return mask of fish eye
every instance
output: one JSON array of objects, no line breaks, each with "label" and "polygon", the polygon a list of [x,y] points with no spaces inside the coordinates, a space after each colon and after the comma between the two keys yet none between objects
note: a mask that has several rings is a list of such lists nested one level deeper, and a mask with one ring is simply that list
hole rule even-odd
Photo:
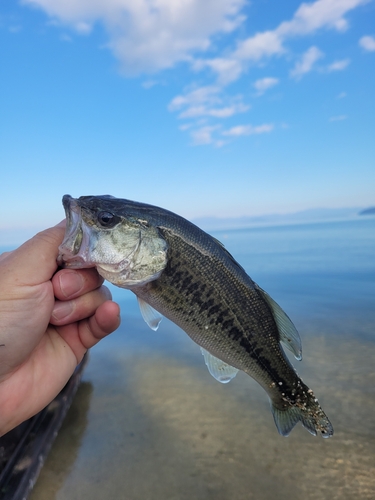
[{"label": "fish eye", "polygon": [[100,226],[107,228],[111,228],[115,226],[120,220],[120,218],[109,212],[103,211],[102,211],[97,216]]}]

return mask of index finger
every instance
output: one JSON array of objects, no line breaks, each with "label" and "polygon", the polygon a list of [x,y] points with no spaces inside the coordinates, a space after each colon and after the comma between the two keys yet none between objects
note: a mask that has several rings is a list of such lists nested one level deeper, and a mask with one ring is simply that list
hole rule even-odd
[{"label": "index finger", "polygon": [[59,300],[69,300],[98,288],[99,288],[105,280],[98,273],[95,268],[89,268],[87,269],[64,269],[60,270],[53,276],[52,281],[55,297]]}]

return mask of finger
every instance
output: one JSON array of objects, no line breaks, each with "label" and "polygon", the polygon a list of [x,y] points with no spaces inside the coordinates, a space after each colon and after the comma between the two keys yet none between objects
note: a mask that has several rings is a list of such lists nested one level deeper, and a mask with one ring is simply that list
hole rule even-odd
[{"label": "finger", "polygon": [[81,295],[83,295],[101,286],[104,280],[93,267],[89,269],[74,270],[72,269],[64,269],[57,272],[52,279],[54,294],[56,298],[63,301],[75,298]]},{"label": "finger", "polygon": [[35,285],[49,280],[57,268],[56,260],[58,253],[58,246],[62,241],[65,230],[65,220],[58,224],[58,225],[40,232],[32,238],[6,256],[7,264],[7,275],[12,279],[12,284],[17,283],[23,285]]},{"label": "finger", "polygon": [[57,327],[56,329],[61,338],[67,343],[74,354],[78,363],[80,362],[87,350],[95,345],[102,339],[117,329],[121,323],[119,305],[111,301],[106,301],[98,307],[94,315],[77,323]]},{"label": "finger", "polygon": [[60,301],[56,301],[50,319],[50,323],[57,326],[64,325],[82,320],[93,315],[98,307],[104,302],[112,298],[111,293],[107,287],[101,285],[101,287],[71,300]]},{"label": "finger", "polygon": [[83,345],[87,348],[91,348],[103,338],[114,331],[119,327],[121,321],[120,316],[120,309],[118,304],[111,301],[107,301],[98,308],[95,314],[80,324],[80,338]]}]

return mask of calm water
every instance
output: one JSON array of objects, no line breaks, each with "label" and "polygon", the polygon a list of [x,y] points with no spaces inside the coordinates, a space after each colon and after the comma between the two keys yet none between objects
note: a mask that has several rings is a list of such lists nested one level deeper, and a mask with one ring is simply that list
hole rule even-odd
[{"label": "calm water", "polygon": [[66,500],[114,498],[134,500],[185,499],[245,500],[252,499],[373,499],[375,495],[375,333],[375,217],[354,220],[290,226],[257,228],[213,233],[230,251],[255,281],[278,301],[294,321],[301,334],[303,346],[303,362],[292,361],[305,382],[313,388],[335,428],[335,435],[329,440],[313,437],[299,424],[287,439],[280,437],[274,425],[266,393],[245,374],[239,374],[230,384],[222,385],[215,381],[206,370],[199,348],[179,329],[164,318],[157,333],[151,331],[142,320],[133,294],[112,287],[114,297],[122,307],[122,325],[118,331],[92,350],[82,385],[45,465],[32,495],[32,500],[57,499]]},{"label": "calm water", "polygon": [[[303,325],[320,322],[322,326],[340,324],[340,331],[332,330],[330,336],[348,330],[342,325],[362,318],[355,330],[347,333],[375,340],[375,328],[368,329],[368,325],[375,325],[375,217],[352,220],[288,226],[265,227],[226,231],[218,231],[211,233],[221,241],[252,278],[278,302],[298,325],[303,338]],[[113,296],[121,305],[125,322],[127,314],[139,319],[138,307],[133,294],[115,287],[111,287]]]}]

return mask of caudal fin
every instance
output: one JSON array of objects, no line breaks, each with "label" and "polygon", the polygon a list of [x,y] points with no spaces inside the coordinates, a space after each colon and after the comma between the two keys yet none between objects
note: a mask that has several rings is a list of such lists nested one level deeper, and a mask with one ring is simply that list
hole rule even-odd
[{"label": "caudal fin", "polygon": [[317,400],[310,401],[308,402],[311,403],[301,407],[291,406],[284,410],[279,409],[270,402],[275,423],[279,433],[283,436],[288,436],[296,424],[300,421],[305,428],[313,435],[316,436],[319,431],[324,439],[332,436],[334,431],[331,423],[321,408]]}]

